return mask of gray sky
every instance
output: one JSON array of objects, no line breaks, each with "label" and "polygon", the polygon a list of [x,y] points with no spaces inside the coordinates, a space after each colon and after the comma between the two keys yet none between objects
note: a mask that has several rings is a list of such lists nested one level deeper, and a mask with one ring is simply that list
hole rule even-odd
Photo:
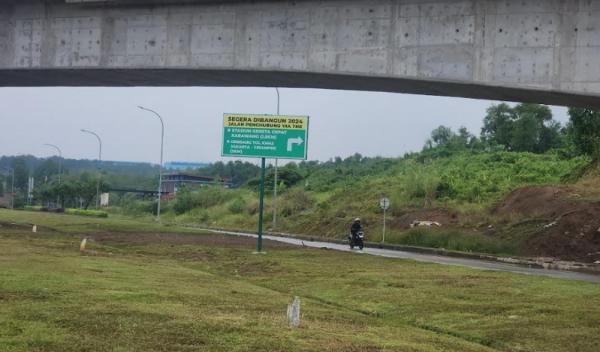
[{"label": "gray sky", "polygon": [[[223,112],[256,113],[276,113],[276,91],[272,88],[0,88],[0,119],[2,132],[0,136],[0,155],[32,154],[41,157],[51,156],[55,152],[42,144],[51,143],[61,147],[64,157],[95,159],[97,155],[97,142],[93,136],[80,132],[81,128],[92,130],[103,138],[103,160],[142,161],[158,163],[160,147],[160,123],[152,114],[136,109],[138,104],[160,112],[165,122],[165,161],[203,161],[230,160],[220,157]],[[281,91],[281,114],[310,115],[310,123],[308,156],[310,160],[326,160],[335,156],[347,156],[358,152],[367,156],[401,156],[404,152],[420,150],[432,129],[442,124],[456,129],[463,125],[478,136],[485,111],[493,101],[382,93],[308,89],[283,89]],[[555,118],[564,123],[567,119],[566,108],[553,107]]]}]

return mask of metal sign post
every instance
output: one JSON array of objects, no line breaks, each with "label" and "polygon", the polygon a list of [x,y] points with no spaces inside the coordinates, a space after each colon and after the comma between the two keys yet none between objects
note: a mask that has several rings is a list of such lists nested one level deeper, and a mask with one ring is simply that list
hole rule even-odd
[{"label": "metal sign post", "polygon": [[383,224],[382,239],[382,243],[386,242],[385,241],[386,223],[386,213],[389,208],[390,203],[389,198],[385,197],[380,199],[380,207],[383,211]]},{"label": "metal sign post", "polygon": [[229,157],[261,157],[261,179],[259,191],[259,213],[257,247],[257,253],[261,253],[262,249],[265,169],[265,158],[286,159],[296,159],[307,160],[307,149],[309,116],[233,114],[224,114],[223,127],[222,156]]}]

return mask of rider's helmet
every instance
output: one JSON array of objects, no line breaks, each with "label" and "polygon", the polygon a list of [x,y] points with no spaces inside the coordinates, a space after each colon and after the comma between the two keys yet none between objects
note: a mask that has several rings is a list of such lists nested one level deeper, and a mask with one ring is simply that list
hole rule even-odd
[{"label": "rider's helmet", "polygon": [[360,221],[360,217],[359,219],[358,217],[354,219],[355,224],[356,223],[360,223],[361,219]]}]

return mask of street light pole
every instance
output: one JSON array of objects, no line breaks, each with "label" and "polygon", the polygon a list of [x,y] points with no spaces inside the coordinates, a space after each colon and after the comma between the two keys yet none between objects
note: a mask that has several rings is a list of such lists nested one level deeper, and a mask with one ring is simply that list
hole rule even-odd
[{"label": "street light pole", "polygon": [[46,143],[43,145],[48,146],[53,148],[58,151],[59,156],[58,167],[58,182],[60,185],[61,181],[61,175],[62,171],[61,169],[62,153],[61,149],[57,146],[52,144]]},{"label": "street light pole", "polygon": [[[100,136],[92,131],[84,129],[81,129],[81,133],[82,132],[94,135],[97,139],[99,143],[99,150],[98,159],[99,163],[98,167],[100,171],[100,166],[102,159],[101,154],[102,156],[102,142]],[[99,210],[100,206],[100,201],[99,188],[101,175],[101,171],[97,183],[97,207]]]},{"label": "street light pole", "polygon": [[[61,169],[62,153],[61,149],[57,146],[52,144],[46,143],[44,145],[55,149],[59,153],[58,168],[58,183],[60,186],[61,182]],[[60,206],[60,196],[57,196],[57,206],[61,207]]]},{"label": "street light pole", "polygon": [[164,123],[162,117],[156,112],[150,109],[140,106],[138,106],[139,109],[147,111],[152,113],[157,116],[160,121],[161,125],[161,148],[160,155],[159,176],[158,191],[157,214],[157,221],[161,222],[160,221],[161,207],[162,183],[162,175],[163,159],[164,137]]},{"label": "street light pole", "polygon": [[15,176],[15,172],[14,168],[11,168],[12,173],[11,184],[11,209],[14,209],[14,201],[15,195],[14,188]]},{"label": "street light pole", "polygon": [[[277,221],[277,194],[278,172],[278,160],[276,157],[275,162],[274,176],[273,195],[273,215],[272,226],[273,230],[275,230]],[[280,95],[279,90],[276,86],[277,100],[277,115],[281,114],[280,113]]]},{"label": "street light pole", "polygon": [[14,168],[7,166],[6,168],[11,176],[11,188],[10,195],[11,193],[10,208],[13,209],[14,209],[14,179],[15,177],[14,172]]}]

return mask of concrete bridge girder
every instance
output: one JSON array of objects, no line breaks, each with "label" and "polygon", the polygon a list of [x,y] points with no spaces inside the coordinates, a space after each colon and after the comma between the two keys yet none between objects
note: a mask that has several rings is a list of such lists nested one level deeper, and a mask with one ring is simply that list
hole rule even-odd
[{"label": "concrete bridge girder", "polygon": [[186,4],[158,1],[117,0],[113,2],[93,0],[44,1],[26,0],[0,5],[0,86],[89,85],[125,86],[130,85],[162,85],[283,86],[373,90],[537,102],[600,107],[600,0],[373,0],[326,0],[240,2],[236,1],[190,1]]}]

